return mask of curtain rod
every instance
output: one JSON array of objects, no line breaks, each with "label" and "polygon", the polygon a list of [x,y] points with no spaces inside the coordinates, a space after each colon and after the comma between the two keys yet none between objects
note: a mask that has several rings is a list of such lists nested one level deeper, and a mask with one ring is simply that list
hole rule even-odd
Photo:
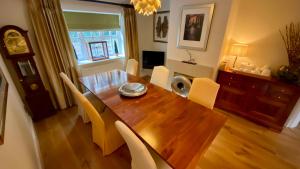
[{"label": "curtain rod", "polygon": [[104,4],[113,5],[119,6],[127,8],[133,8],[133,5],[127,4],[123,4],[111,2],[104,1],[92,0],[81,0],[79,1],[84,1],[98,3]]}]

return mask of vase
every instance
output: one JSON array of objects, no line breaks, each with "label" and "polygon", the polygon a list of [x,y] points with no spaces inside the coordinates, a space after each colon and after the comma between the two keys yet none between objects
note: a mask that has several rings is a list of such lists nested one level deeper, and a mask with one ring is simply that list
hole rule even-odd
[{"label": "vase", "polygon": [[289,68],[293,71],[297,72],[300,71],[300,49],[298,50],[288,50],[289,66]]},{"label": "vase", "polygon": [[289,66],[281,66],[277,72],[277,77],[282,80],[288,83],[298,84],[299,80],[299,72],[295,71]]}]

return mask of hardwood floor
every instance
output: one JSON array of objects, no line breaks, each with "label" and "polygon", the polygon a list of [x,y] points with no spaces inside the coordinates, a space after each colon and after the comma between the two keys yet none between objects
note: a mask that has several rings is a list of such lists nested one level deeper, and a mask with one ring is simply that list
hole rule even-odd
[{"label": "hardwood floor", "polygon": [[59,111],[56,115],[42,121],[35,123],[36,130],[39,141],[40,147],[44,165],[44,169],[130,169],[130,156],[129,151],[125,145],[112,154],[103,158],[102,154],[101,149],[92,142],[91,125],[89,124],[84,124],[81,118],[77,113],[77,109],[78,108],[74,107],[60,112]]},{"label": "hardwood floor", "polygon": [[[206,169],[295,169],[300,168],[300,128],[292,129],[285,129],[279,134],[236,116],[222,111],[229,117],[226,123],[203,157],[199,161],[197,168]],[[102,152],[96,145],[92,143],[91,134],[91,128],[90,124],[84,124],[77,113],[77,108],[74,107],[69,109],[59,112],[54,116],[39,122],[35,124],[36,129],[41,149],[45,169],[130,169],[130,154],[127,146],[123,146],[111,155],[102,158]]]},{"label": "hardwood floor", "polygon": [[300,168],[300,128],[290,129],[286,128],[280,133],[276,133],[239,117],[222,111],[224,113],[229,117],[226,123],[204,156],[199,162],[199,166],[203,169],[275,169],[293,169]]}]

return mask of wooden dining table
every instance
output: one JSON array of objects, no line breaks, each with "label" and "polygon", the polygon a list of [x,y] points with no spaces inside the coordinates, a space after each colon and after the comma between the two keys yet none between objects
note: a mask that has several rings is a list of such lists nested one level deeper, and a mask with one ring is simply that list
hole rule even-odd
[{"label": "wooden dining table", "polygon": [[[199,159],[205,152],[220,130],[223,126],[226,120],[226,116],[177,95],[165,89],[150,83],[138,77],[130,75],[121,70],[113,70],[113,71],[98,73],[91,75],[78,78],[82,84],[100,100],[147,145],[153,149],[158,155],[174,169],[178,169],[195,168]],[[138,97],[132,98],[121,96],[118,91],[119,88],[123,83],[136,82],[145,84],[148,89],[145,95]]]}]

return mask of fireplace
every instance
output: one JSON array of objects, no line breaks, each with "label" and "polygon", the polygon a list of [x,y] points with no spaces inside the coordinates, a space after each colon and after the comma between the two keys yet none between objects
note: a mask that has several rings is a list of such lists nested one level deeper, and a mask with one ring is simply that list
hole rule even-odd
[{"label": "fireplace", "polygon": [[142,54],[143,61],[143,65],[142,65],[144,69],[153,69],[155,65],[156,66],[164,65],[165,63],[165,52],[155,51],[143,51],[143,56]]},{"label": "fireplace", "polygon": [[194,77],[193,77],[189,75],[183,74],[178,72],[174,72],[174,77],[177,76],[183,76],[190,80],[191,84],[192,82]]}]

